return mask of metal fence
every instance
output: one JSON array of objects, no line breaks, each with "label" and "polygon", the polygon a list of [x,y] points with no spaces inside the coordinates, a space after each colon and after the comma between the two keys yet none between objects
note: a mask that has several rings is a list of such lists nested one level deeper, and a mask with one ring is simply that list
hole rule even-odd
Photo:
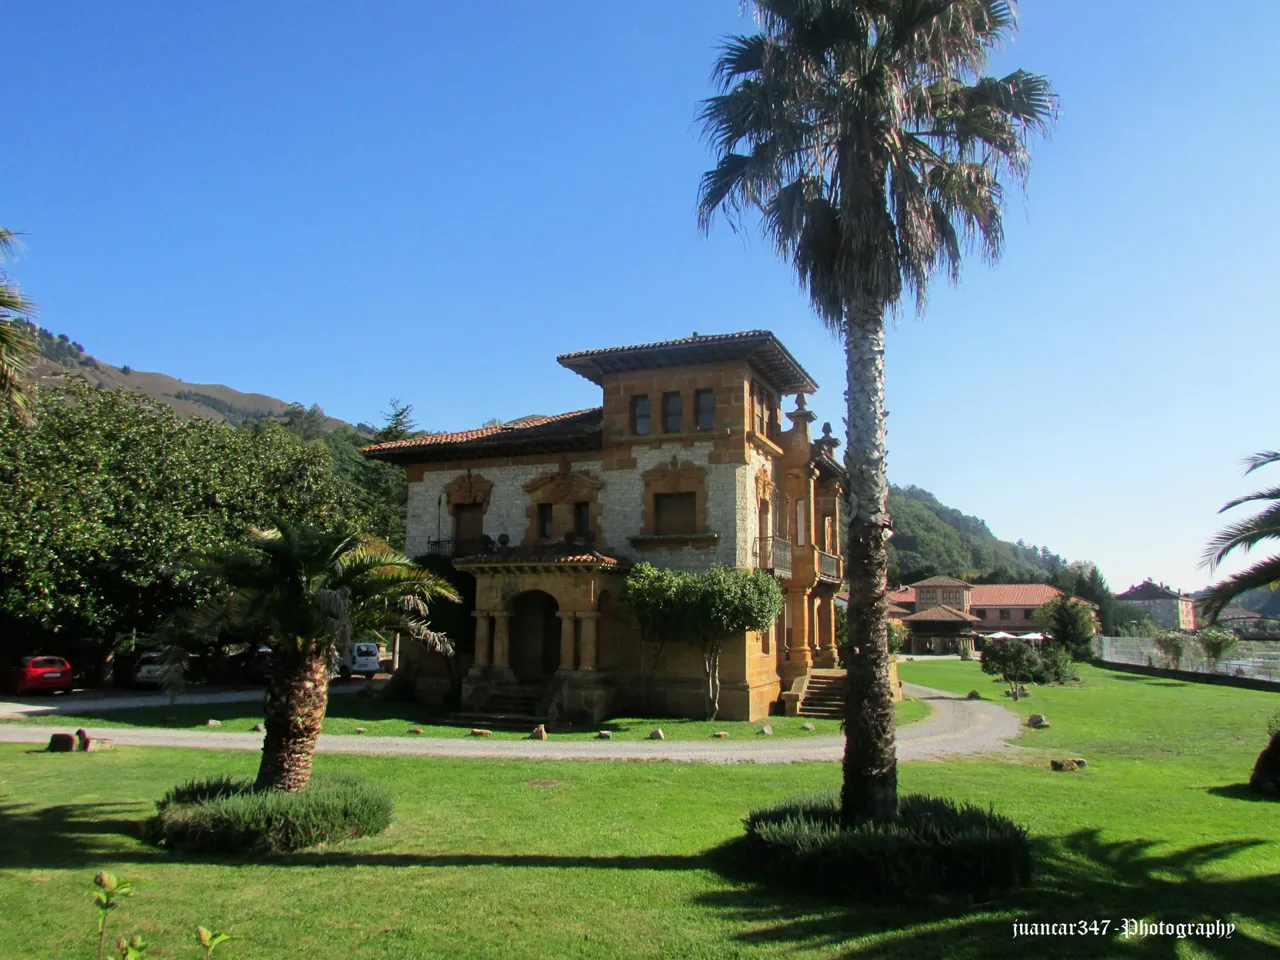
[{"label": "metal fence", "polygon": [[1188,641],[1181,660],[1176,666],[1166,661],[1151,637],[1115,637],[1097,636],[1093,642],[1093,652],[1098,659],[1108,663],[1178,669],[1189,672],[1241,677],[1280,683],[1280,641],[1243,640],[1226,655],[1216,667],[1206,659],[1193,639]]}]

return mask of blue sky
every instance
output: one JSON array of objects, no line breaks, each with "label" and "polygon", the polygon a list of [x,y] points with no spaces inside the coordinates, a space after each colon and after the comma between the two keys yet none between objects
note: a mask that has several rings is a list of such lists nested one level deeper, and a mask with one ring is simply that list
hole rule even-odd
[{"label": "blue sky", "polygon": [[[695,229],[696,182],[710,161],[693,121],[720,35],[751,29],[736,0],[434,4],[397,0],[366,4],[292,0],[180,4],[155,0],[0,1],[0,26],[6,37],[6,148],[0,156],[0,223],[27,234],[15,275],[41,307],[41,322],[109,362],[311,403],[347,421],[376,421],[393,394],[413,403],[422,426],[441,430],[595,405],[598,390],[554,363],[557,352],[711,332],[764,327],[777,332],[823,386],[811,406],[839,429],[843,371],[839,347],[816,323],[788,271],[757,236]],[[996,74],[1021,66],[1049,75],[1063,99],[1062,120],[1050,141],[1037,144],[1028,192],[1010,191],[1006,254],[996,269],[972,261],[957,289],[938,283],[924,317],[905,312],[887,339],[891,479],[931,489],[945,502],[987,520],[995,534],[1097,562],[1117,590],[1148,576],[1190,589],[1207,581],[1196,561],[1224,500],[1254,486],[1239,476],[1239,458],[1277,444],[1274,279],[1280,206],[1271,176],[1280,137],[1270,119],[1279,6],[1260,2],[1075,3],[1025,3],[1020,37],[992,64]]]}]

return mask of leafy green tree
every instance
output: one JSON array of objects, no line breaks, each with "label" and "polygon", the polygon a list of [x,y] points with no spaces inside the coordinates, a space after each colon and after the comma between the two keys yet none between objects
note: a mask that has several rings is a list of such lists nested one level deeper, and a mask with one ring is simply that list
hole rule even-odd
[{"label": "leafy green tree", "polygon": [[1035,651],[1028,642],[1014,638],[1004,639],[987,639],[981,654],[981,668],[984,673],[1001,678],[1004,682],[1009,683],[1010,695],[1016,702],[1019,698],[1018,689],[1019,685],[1030,681],[1039,667],[1039,659]]},{"label": "leafy green tree", "polygon": [[24,417],[28,416],[27,396],[29,389],[26,378],[30,363],[38,351],[37,342],[23,322],[34,311],[34,305],[23,295],[3,266],[6,256],[11,255],[17,241],[13,232],[0,227],[0,409],[11,407]]},{"label": "leafy green tree", "polygon": [[699,646],[706,683],[707,720],[714,720],[718,714],[720,691],[719,666],[724,643],[749,631],[758,632],[769,630],[783,610],[782,590],[772,575],[760,570],[745,571],[719,566],[686,575],[681,590],[686,628],[685,636]]},{"label": "leafy green tree", "polygon": [[280,523],[275,529],[253,532],[245,543],[213,551],[198,562],[197,570],[223,588],[202,608],[210,630],[220,630],[227,621],[264,636],[276,658],[265,701],[265,735],[257,782],[258,788],[296,792],[304,789],[310,777],[314,749],[326,710],[331,656],[356,634],[402,632],[444,655],[453,653],[449,640],[428,625],[429,606],[439,600],[458,600],[453,587],[380,542],[339,529],[321,530],[309,525]]},{"label": "leafy green tree", "polygon": [[1179,669],[1184,658],[1189,635],[1183,631],[1177,630],[1164,629],[1154,633],[1153,642],[1160,657],[1162,666],[1168,669]]},{"label": "leafy green tree", "polygon": [[704,669],[706,717],[710,721],[718,715],[720,690],[719,665],[725,642],[746,632],[769,630],[783,609],[783,596],[775,578],[761,570],[746,571],[718,566],[694,572],[657,568],[647,563],[637,565],[629,575],[623,594],[623,603],[640,627],[643,647],[653,646],[655,662],[662,645],[669,640],[693,644],[698,648]]},{"label": "leafy green tree", "polygon": [[1085,602],[1061,593],[1052,600],[1038,608],[1033,617],[1038,630],[1047,636],[1047,642],[1065,649],[1076,662],[1092,659],[1092,642],[1096,632],[1096,624],[1092,608]]},{"label": "leafy green tree", "polygon": [[79,667],[106,660],[131,634],[149,635],[177,609],[197,603],[203,594],[181,563],[186,554],[232,542],[276,516],[291,522],[364,525],[354,490],[334,474],[324,447],[310,447],[273,423],[255,435],[203,419],[183,421],[171,407],[135,393],[100,390],[73,380],[60,387],[34,390],[34,422],[0,412],[0,659],[42,652],[65,654]]},{"label": "leafy green tree", "polygon": [[[1274,486],[1229,501],[1219,510],[1220,514],[1243,504],[1262,503],[1264,507],[1253,517],[1227,525],[1210,540],[1203,557],[1203,565],[1213,572],[1222,561],[1235,552],[1245,553],[1264,542],[1280,540],[1280,486]],[[1275,554],[1213,585],[1198,606],[1209,624],[1214,624],[1225,608],[1235,599],[1247,591],[1262,587],[1273,588],[1280,583],[1280,554]],[[1244,474],[1248,475],[1265,466],[1280,462],[1280,451],[1265,451],[1246,458]]]},{"label": "leafy green tree", "polygon": [[847,558],[853,650],[849,668],[842,815],[846,824],[897,817],[897,785],[892,694],[889,683],[886,584],[890,527],[887,498],[883,352],[886,316],[908,291],[922,309],[930,280],[941,269],[956,281],[964,250],[978,244],[989,259],[998,257],[1003,242],[1001,175],[1021,180],[1028,167],[1027,133],[1046,129],[1057,108],[1047,80],[1019,69],[1002,78],[984,77],[990,51],[1016,32],[1013,5],[1005,0],[754,0],[760,33],[728,39],[714,68],[725,92],[702,103],[701,121],[719,162],[701,181],[700,220],[705,229],[718,211],[736,220],[751,210],[762,213],[764,229],[792,265],[819,318],[844,341],[847,372]]},{"label": "leafy green tree", "polygon": [[626,579],[621,598],[623,608],[634,620],[639,628],[640,640],[640,676],[642,701],[647,708],[650,701],[650,680],[655,665],[668,639],[679,630],[681,617],[684,611],[681,589],[683,575],[668,568],[659,568],[645,561],[634,566]]},{"label": "leafy green tree", "polygon": [[1110,610],[1110,628],[1104,622],[1103,629],[1104,634],[1115,636],[1149,637],[1156,635],[1156,628],[1147,610],[1138,604],[1113,600]]}]

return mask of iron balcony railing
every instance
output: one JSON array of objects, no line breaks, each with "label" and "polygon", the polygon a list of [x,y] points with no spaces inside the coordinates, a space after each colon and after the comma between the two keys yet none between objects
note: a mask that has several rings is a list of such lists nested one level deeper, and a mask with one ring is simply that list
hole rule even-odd
[{"label": "iron balcony railing", "polygon": [[771,572],[779,578],[789,578],[792,574],[792,547],[790,542],[784,539],[776,537],[758,538],[755,542],[755,558],[757,567]]},{"label": "iron balcony railing", "polygon": [[428,541],[425,554],[455,557],[472,556],[491,552],[494,546],[491,540],[485,539],[476,539],[458,540],[454,539],[442,540],[433,539]]},{"label": "iron balcony railing", "polygon": [[841,561],[839,557],[822,551],[818,551],[818,573],[820,581],[841,582]]}]

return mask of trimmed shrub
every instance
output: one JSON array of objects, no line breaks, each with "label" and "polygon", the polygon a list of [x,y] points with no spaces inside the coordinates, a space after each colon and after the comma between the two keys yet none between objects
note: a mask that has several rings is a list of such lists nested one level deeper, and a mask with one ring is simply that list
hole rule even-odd
[{"label": "trimmed shrub", "polygon": [[1258,756],[1250,778],[1250,786],[1265,797],[1280,800],[1280,733],[1273,734],[1267,747]]},{"label": "trimmed shrub", "polygon": [[1280,709],[1269,718],[1267,728],[1267,734],[1271,737],[1275,737],[1280,734]]},{"label": "trimmed shrub", "polygon": [[865,823],[849,830],[839,824],[839,795],[830,793],[803,797],[752,812],[745,820],[747,837],[763,874],[788,883],[866,900],[899,899],[903,897],[940,895],[968,897],[1024,884],[1030,879],[1031,861],[1027,830],[1012,820],[977,806],[925,795],[905,795],[900,798],[898,819],[890,823]]},{"label": "trimmed shrub", "polygon": [[1047,645],[1038,653],[1038,662],[1031,670],[1032,681],[1039,684],[1059,684],[1079,681],[1080,678],[1074,667],[1071,654],[1064,647],[1053,645]]},{"label": "trimmed shrub", "polygon": [[297,793],[255,789],[252,781],[222,777],[178,785],[156,803],[157,813],[144,824],[144,836],[153,844],[184,852],[210,854],[264,854],[293,852],[322,844],[382,833],[391,823],[394,803],[389,791],[348,776],[315,776],[304,791]]}]

